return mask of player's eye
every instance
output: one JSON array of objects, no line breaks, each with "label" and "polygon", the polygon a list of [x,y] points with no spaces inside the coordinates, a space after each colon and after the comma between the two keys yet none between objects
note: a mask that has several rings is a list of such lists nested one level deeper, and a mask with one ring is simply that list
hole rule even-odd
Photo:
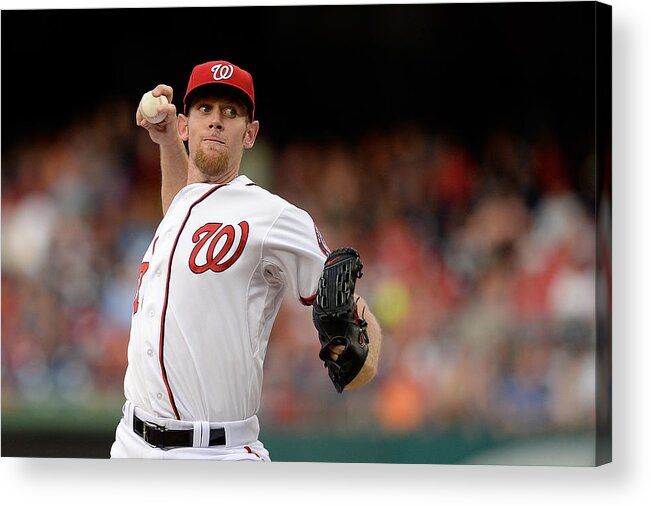
[{"label": "player's eye", "polygon": [[203,113],[208,113],[211,111],[212,107],[206,104],[203,104],[198,107],[199,111]]},{"label": "player's eye", "polygon": [[224,107],[223,112],[224,116],[229,118],[233,118],[237,117],[238,114],[236,108],[232,106],[228,106]]}]

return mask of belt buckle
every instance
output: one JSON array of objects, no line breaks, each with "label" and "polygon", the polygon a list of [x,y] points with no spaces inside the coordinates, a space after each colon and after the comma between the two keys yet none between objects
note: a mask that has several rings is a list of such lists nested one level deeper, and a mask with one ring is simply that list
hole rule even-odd
[{"label": "belt buckle", "polygon": [[142,432],[143,432],[142,436],[145,441],[149,444],[154,447],[158,447],[158,445],[153,444],[149,442],[148,437],[148,430],[154,430],[158,432],[165,432],[166,430],[165,426],[160,426],[156,424],[148,422],[143,420],[143,428]]}]

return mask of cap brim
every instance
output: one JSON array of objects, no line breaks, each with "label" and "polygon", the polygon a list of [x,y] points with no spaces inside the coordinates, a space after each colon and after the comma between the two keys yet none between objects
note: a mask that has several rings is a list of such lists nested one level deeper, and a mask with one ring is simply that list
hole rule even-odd
[{"label": "cap brim", "polygon": [[222,83],[207,83],[194,88],[184,99],[184,114],[188,115],[188,109],[191,105],[192,101],[199,93],[205,91],[209,88],[219,89],[223,91],[231,92],[241,100],[247,108],[249,118],[252,119],[254,109],[254,105],[251,99],[245,91],[238,87],[224,82]]}]

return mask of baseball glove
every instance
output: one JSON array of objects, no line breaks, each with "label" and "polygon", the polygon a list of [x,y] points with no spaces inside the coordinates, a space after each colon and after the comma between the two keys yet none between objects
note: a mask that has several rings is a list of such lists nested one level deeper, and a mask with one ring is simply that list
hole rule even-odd
[{"label": "baseball glove", "polygon": [[[318,332],[321,345],[319,356],[328,370],[329,376],[338,392],[342,394],[343,388],[354,379],[361,369],[368,354],[367,321],[358,315],[355,294],[356,279],[361,278],[363,265],[357,251],[352,248],[338,248],[329,255],[324,264],[324,269],[319,281],[317,294],[313,309],[313,322]],[[344,349],[336,360],[331,360],[329,347],[334,345],[343,345]]]}]

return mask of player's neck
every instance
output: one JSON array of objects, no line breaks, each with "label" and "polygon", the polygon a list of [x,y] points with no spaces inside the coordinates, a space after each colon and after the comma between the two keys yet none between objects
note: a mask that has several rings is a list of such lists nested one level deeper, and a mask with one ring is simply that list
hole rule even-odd
[{"label": "player's neck", "polygon": [[239,175],[239,166],[227,169],[227,171],[217,175],[212,175],[204,173],[194,166],[194,164],[190,163],[188,169],[188,177],[187,184],[198,183],[221,184],[229,183]]}]

